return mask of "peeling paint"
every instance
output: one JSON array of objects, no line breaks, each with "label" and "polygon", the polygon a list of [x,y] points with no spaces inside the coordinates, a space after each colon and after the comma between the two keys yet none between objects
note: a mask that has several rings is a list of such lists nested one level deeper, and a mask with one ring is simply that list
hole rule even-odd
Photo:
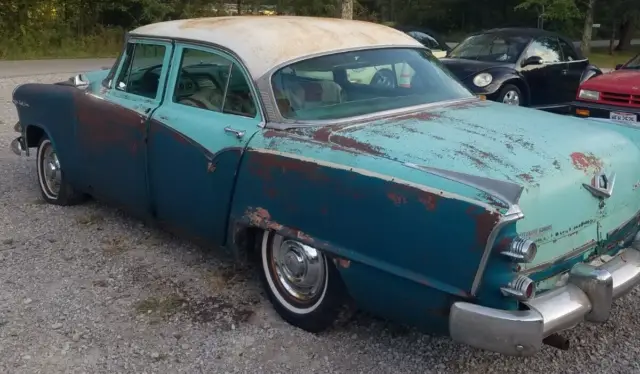
[{"label": "peeling paint", "polygon": [[574,152],[570,155],[574,168],[582,171],[586,173],[599,171],[602,167],[602,161],[593,154],[589,153]]}]

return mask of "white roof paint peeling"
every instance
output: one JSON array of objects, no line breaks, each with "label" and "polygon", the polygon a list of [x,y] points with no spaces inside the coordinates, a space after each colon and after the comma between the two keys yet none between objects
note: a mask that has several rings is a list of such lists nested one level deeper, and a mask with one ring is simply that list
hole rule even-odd
[{"label": "white roof paint peeling", "polygon": [[402,32],[389,27],[369,22],[328,18],[289,16],[230,16],[180,20],[155,23],[137,28],[130,33],[135,34],[174,39],[178,38],[217,44],[235,52],[244,62],[253,78],[257,79],[276,66],[291,60],[314,54],[328,53],[339,50],[394,45],[422,47],[416,40]]}]

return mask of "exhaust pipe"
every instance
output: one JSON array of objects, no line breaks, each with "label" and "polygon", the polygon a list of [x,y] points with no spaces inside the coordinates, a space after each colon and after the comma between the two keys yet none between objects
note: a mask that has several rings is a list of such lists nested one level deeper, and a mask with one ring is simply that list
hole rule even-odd
[{"label": "exhaust pipe", "polygon": [[553,334],[543,339],[543,343],[552,347],[562,350],[569,350],[570,346],[570,341],[566,338],[556,333]]}]

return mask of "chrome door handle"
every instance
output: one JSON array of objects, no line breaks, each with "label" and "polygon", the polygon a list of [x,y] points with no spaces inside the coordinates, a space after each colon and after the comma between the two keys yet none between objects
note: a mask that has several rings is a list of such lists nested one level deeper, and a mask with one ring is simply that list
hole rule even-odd
[{"label": "chrome door handle", "polygon": [[228,126],[224,128],[225,133],[226,132],[235,134],[235,135],[238,139],[242,138],[245,134],[245,131],[242,131],[234,129]]}]

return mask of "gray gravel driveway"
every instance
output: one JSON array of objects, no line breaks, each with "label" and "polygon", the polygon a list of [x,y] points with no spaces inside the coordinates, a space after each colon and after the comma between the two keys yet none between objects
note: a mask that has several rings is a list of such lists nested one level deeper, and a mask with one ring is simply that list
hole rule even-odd
[{"label": "gray gravel driveway", "polygon": [[72,70],[104,65],[102,61],[75,62],[67,66],[59,62],[38,65],[38,70],[29,71],[19,64],[12,73],[0,67],[0,110],[0,373],[388,373],[640,373],[640,325],[637,308],[640,303],[640,293],[636,291],[619,301],[610,321],[601,326],[583,325],[567,333],[572,341],[572,349],[565,352],[546,347],[537,357],[525,359],[504,357],[458,345],[445,338],[426,335],[363,315],[356,316],[354,321],[324,334],[313,335],[291,327],[275,315],[265,298],[251,269],[234,269],[232,262],[211,251],[204,250],[141,223],[112,208],[93,202],[78,207],[62,208],[43,204],[36,183],[34,158],[17,158],[8,148],[17,114],[10,98],[14,86],[27,82],[50,82],[66,79]]}]

